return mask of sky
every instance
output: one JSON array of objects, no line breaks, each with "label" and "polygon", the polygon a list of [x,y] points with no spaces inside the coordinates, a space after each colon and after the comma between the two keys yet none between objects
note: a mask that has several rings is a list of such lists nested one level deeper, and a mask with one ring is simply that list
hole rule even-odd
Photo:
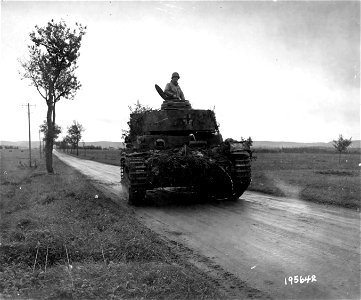
[{"label": "sky", "polygon": [[21,80],[19,59],[26,60],[28,56],[29,34],[36,25],[43,27],[52,19],[59,22],[62,18],[70,28],[75,28],[75,21],[88,27],[82,41],[76,75],[82,86],[73,100],[62,99],[57,103],[56,122],[64,130],[60,137],[66,135],[67,128],[76,120],[84,126],[83,141],[121,141],[122,129],[127,129],[129,107],[138,102],[153,108],[160,108],[162,100],[154,88],[154,83],[164,88],[174,71],[180,74],[179,84],[194,109],[214,109],[223,138],[240,139],[250,137],[257,141],[328,142],[338,138],[339,134],[354,140],[360,139],[360,1],[177,1],[173,2],[139,1],[124,2],[104,1],[95,2],[83,1],[60,2],[50,1],[31,2],[1,1],[1,39],[0,140],[19,141],[28,139],[27,103],[31,103],[31,140],[39,140],[39,125],[45,120],[47,107],[45,101],[28,80]]}]

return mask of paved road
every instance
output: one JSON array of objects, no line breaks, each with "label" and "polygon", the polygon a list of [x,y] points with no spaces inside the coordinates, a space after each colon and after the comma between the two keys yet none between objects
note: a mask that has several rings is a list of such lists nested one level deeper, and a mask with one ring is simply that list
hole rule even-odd
[{"label": "paved road", "polygon": [[[275,298],[290,299],[360,299],[360,213],[347,209],[323,206],[295,199],[275,197],[251,192],[247,192],[237,201],[178,207],[157,207],[135,208],[137,215],[149,227],[172,240],[179,242],[209,258],[225,270],[237,276],[249,286],[259,290]],[[119,201],[125,201],[120,182],[119,167],[107,165],[91,161],[81,160],[55,152],[60,159],[79,170],[119,196]],[[292,276],[308,276],[312,279],[307,283],[285,283],[285,278]]]}]

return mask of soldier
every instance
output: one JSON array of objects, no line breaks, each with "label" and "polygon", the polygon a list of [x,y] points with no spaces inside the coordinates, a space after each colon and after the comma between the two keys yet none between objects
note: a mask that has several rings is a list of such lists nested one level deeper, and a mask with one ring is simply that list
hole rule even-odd
[{"label": "soldier", "polygon": [[170,100],[171,99],[175,99],[184,101],[185,99],[184,95],[179,85],[178,86],[178,81],[180,77],[178,73],[176,72],[175,71],[172,75],[172,77],[171,82],[167,83],[164,92]]}]

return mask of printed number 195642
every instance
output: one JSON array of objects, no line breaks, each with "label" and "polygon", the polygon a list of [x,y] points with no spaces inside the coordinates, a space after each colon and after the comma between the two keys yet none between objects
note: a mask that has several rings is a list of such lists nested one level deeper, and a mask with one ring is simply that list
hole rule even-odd
[{"label": "printed number 195642", "polygon": [[290,285],[299,283],[304,284],[302,283],[317,282],[316,277],[316,275],[308,275],[304,277],[302,276],[294,275],[296,276],[285,277],[285,285],[290,284]]}]

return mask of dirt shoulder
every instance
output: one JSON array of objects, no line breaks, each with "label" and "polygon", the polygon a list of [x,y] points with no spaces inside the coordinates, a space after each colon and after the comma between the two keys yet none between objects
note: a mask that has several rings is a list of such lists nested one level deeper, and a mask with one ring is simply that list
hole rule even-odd
[{"label": "dirt shoulder", "polygon": [[[189,258],[199,260],[187,249],[182,249],[147,228],[135,218],[134,213],[127,205],[111,201],[110,194],[106,195],[83,175],[63,163],[54,157],[54,175],[46,174],[43,163],[38,159],[37,168],[28,168],[23,162],[27,154],[14,149],[12,153],[2,150],[1,155],[1,198],[0,293],[2,297],[16,298],[55,299],[61,298],[92,299],[144,298],[149,299],[213,299],[230,298],[238,293],[231,293],[215,279],[194,265]],[[242,289],[241,285],[229,287],[230,290]]]}]

